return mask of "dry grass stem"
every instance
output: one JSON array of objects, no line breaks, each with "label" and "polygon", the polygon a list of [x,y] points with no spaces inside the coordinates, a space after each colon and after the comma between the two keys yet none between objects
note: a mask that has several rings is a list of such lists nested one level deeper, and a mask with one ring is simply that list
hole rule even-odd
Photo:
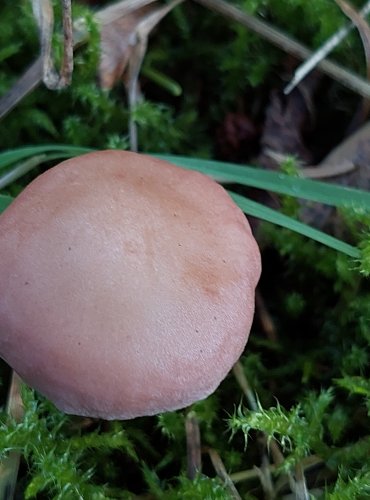
[{"label": "dry grass stem", "polygon": [[[0,464],[0,498],[6,500],[11,500],[14,496],[17,479],[21,453],[12,450],[2,461]],[[24,413],[24,408],[21,396],[21,386],[22,382],[19,376],[13,371],[12,374],[8,397],[6,408],[6,413],[12,418],[19,422],[22,420]]]},{"label": "dry grass stem", "polygon": [[189,479],[194,479],[201,470],[201,441],[199,425],[195,412],[191,411],[187,415],[185,421],[185,426],[187,449],[187,474]]},{"label": "dry grass stem", "polygon": [[[269,459],[265,446],[263,446],[262,453],[261,461],[264,467],[258,470],[258,476],[260,480],[266,499],[274,498],[273,489],[273,484],[271,475],[270,470],[270,464]],[[258,411],[258,405],[255,397],[252,390],[246,377],[242,366],[239,361],[233,366],[233,373],[242,391],[245,395],[248,401],[250,408],[254,411]]]},{"label": "dry grass stem", "polygon": [[[261,432],[261,436],[263,445],[262,457],[261,458],[263,467],[259,471],[258,476],[261,480],[261,484],[264,490],[266,498],[271,498],[271,489],[270,485],[273,484],[271,476],[271,468],[268,456],[265,450],[268,447],[274,462],[275,466],[279,466],[283,462],[284,458],[276,441],[273,439],[268,440],[265,434]],[[256,399],[245,374],[242,366],[240,362],[237,362],[233,368],[233,373],[240,387],[247,398],[250,408],[254,411],[258,411],[258,404]],[[298,490],[295,480],[291,474],[287,475],[291,489],[294,492]],[[261,474],[264,476],[262,480]]]},{"label": "dry grass stem", "polygon": [[[247,470],[240,471],[230,474],[230,479],[235,483],[243,481],[252,480],[257,478],[259,473],[255,468]],[[311,455],[302,459],[301,464],[304,470],[304,471],[308,470],[313,467],[317,467],[319,465],[323,465],[324,461],[316,455]],[[270,465],[269,468],[271,472],[276,471],[276,465]],[[288,483],[287,482],[285,477],[284,484]]]},{"label": "dry grass stem", "polygon": [[40,41],[43,76],[43,80],[46,87],[52,90],[64,88],[70,84],[73,70],[73,32],[72,21],[71,0],[61,0],[62,5],[63,19],[64,48],[62,64],[60,74],[56,72],[52,55],[52,40],[54,24],[54,15],[53,6],[51,0],[32,0],[33,11],[38,25]]},{"label": "dry grass stem", "polygon": [[[342,0],[335,0],[343,12],[350,20],[357,29],[361,38],[366,58],[367,68],[367,74],[368,80],[370,77],[370,29],[369,25],[365,19],[363,14],[358,12],[348,3]],[[366,13],[370,12],[370,0],[369,0],[363,10],[365,9]]]},{"label": "dry grass stem", "polygon": [[[206,7],[219,13],[227,18],[240,23],[281,49],[301,59],[306,59],[312,56],[312,51],[302,44],[293,39],[280,30],[257,18],[222,0],[195,0],[199,3]],[[364,97],[370,97],[370,85],[368,81],[333,62],[326,60],[322,60],[317,64],[321,71],[348,88]]]},{"label": "dry grass stem", "polygon": [[263,489],[265,496],[266,500],[272,500],[276,498],[276,493],[274,484],[272,478],[269,459],[268,455],[265,452],[262,457],[262,461],[261,466],[259,469],[261,483],[263,483]]},{"label": "dry grass stem", "polygon": [[274,324],[261,293],[257,289],[256,294],[256,311],[261,324],[267,338],[272,342],[277,342],[278,340],[277,332]]},{"label": "dry grass stem", "polygon": [[[316,51],[302,64],[297,68],[291,81],[284,90],[284,94],[289,94],[321,61],[329,55],[329,53],[337,47],[355,27],[353,23],[351,23],[340,29],[335,33]],[[370,13],[370,0],[364,6],[358,14],[363,17]]]},{"label": "dry grass stem", "polygon": [[[41,54],[26,70],[24,74],[20,77],[8,92],[4,96],[0,98],[0,119],[4,118],[9,112],[41,83],[43,76],[43,57]],[[123,0],[114,4],[102,9],[95,14],[95,19],[102,25],[106,24],[119,17],[128,14],[137,9],[154,2],[155,0]],[[73,46],[75,47],[85,42],[88,35],[87,28],[80,18],[73,23],[74,32],[73,33]],[[34,1],[35,8],[37,8],[38,0]]]},{"label": "dry grass stem", "polygon": [[12,87],[0,100],[0,119],[4,118],[10,111],[30,93],[36,88],[37,88],[42,79],[42,65],[43,65],[41,56],[34,61],[20,78],[16,82]]},{"label": "dry grass stem", "polygon": [[[342,0],[335,0],[344,13],[356,27],[359,33],[363,45],[366,63],[366,72],[367,78],[370,82],[370,27],[368,23],[361,13],[357,12],[349,3]],[[364,97],[362,104],[361,111],[359,111],[359,115],[364,122],[368,116],[370,108],[370,99]],[[365,6],[370,12],[370,0],[369,0]]]},{"label": "dry grass stem", "polygon": [[[311,50],[270,25],[227,3],[222,0],[196,0],[206,7],[216,11],[228,18],[240,23],[258,34],[283,50],[302,59],[308,59],[312,54]],[[6,116],[18,103],[38,86],[42,79],[43,57],[39,56],[30,66],[10,90],[0,100],[0,119]],[[334,63],[324,60],[319,63],[321,70],[344,85],[365,97],[370,97],[370,84],[365,80]],[[156,1],[154,0],[123,0],[98,11],[95,15],[95,19],[102,25],[106,24],[117,18]],[[83,42],[87,34],[77,21],[74,25],[79,27],[76,40],[76,31],[74,35],[74,46]],[[135,99],[135,91],[131,97]],[[36,3],[39,0],[32,0]]]},{"label": "dry grass stem", "polygon": [[324,164],[317,166],[309,167],[305,167],[300,169],[299,173],[304,177],[312,179],[326,179],[343,175],[347,174],[355,170],[356,166],[353,161],[348,160],[344,160],[340,162],[335,164]]},{"label": "dry grass stem", "polygon": [[233,374],[237,381],[239,386],[246,397],[248,402],[249,407],[254,411],[258,411],[258,405],[256,399],[252,390],[245,375],[242,364],[239,361],[234,364],[233,369]]},{"label": "dry grass stem", "polygon": [[309,500],[310,496],[308,491],[305,477],[303,468],[300,462],[296,466],[295,477],[296,475],[296,489],[294,492],[296,496],[297,500]]},{"label": "dry grass stem", "polygon": [[175,7],[184,0],[173,0],[170,4],[156,9],[141,19],[136,28],[135,39],[135,43],[128,64],[127,78],[124,80],[128,97],[128,101],[130,113],[129,126],[130,149],[133,151],[138,151],[138,144],[137,125],[133,116],[133,112],[139,101],[140,97],[138,80],[142,64],[147,48],[149,34],[158,23]]},{"label": "dry grass stem", "polygon": [[226,470],[222,460],[220,456],[217,451],[211,448],[207,448],[206,450],[211,460],[213,466],[217,474],[223,481],[229,492],[231,496],[234,500],[241,500],[241,497],[238,492],[234,484]]}]

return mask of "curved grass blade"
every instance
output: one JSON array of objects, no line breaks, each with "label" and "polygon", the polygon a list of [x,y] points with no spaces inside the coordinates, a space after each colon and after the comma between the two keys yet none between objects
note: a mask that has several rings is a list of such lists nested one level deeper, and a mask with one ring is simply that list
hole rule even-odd
[{"label": "curved grass blade", "polygon": [[[4,188],[24,175],[41,164],[55,159],[61,159],[66,158],[66,153],[53,153],[51,154],[42,154],[31,157],[22,162],[12,166],[11,168],[0,175],[0,189],[4,189]],[[68,154],[67,157],[71,157]]]},{"label": "curved grass blade", "polygon": [[152,155],[182,167],[201,172],[212,177],[219,182],[237,183],[243,185],[262,189],[282,194],[326,204],[338,207],[359,207],[370,210],[370,193],[365,191],[302,178],[293,177],[285,174],[247,166],[242,166],[230,163],[184,157],[172,155]]},{"label": "curved grass blade", "polygon": [[361,255],[358,249],[340,240],[307,225],[259,203],[248,199],[238,194],[229,191],[229,194],[242,211],[248,215],[256,217],[296,232],[302,235],[310,238],[331,248],[354,258],[360,258]]},{"label": "curved grass blade", "polygon": [[[202,160],[170,155],[154,155],[183,167],[202,172],[215,178],[219,181],[238,183],[244,185],[269,190],[280,193],[303,198],[336,206],[360,205],[370,209],[370,193],[354,189],[334,186],[319,182],[291,177],[286,175],[255,168],[208,160]],[[287,228],[321,243],[354,258],[360,258],[360,252],[357,248],[261,204],[255,202],[235,193],[229,192],[232,198],[246,214],[257,217],[277,225]],[[35,166],[47,160],[78,155],[92,151],[92,149],[70,146],[47,145],[41,146],[20,148],[16,150],[0,153],[0,168],[3,168],[28,157],[28,160],[6,173],[0,180],[5,185],[19,177]],[[4,210],[13,200],[10,196],[0,195],[0,211]],[[47,152],[54,153],[47,156]],[[31,157],[37,155],[35,159]]]},{"label": "curved grass blade", "polygon": [[79,155],[93,151],[91,148],[87,148],[74,146],[64,145],[48,145],[24,147],[11,150],[0,153],[0,170],[20,161],[31,157],[37,155],[55,152],[63,153],[63,157],[70,157]]}]

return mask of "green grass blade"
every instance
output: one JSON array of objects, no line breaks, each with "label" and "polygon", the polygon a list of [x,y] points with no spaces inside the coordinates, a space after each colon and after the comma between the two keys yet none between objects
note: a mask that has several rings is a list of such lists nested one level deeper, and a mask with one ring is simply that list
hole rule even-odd
[{"label": "green grass blade", "polygon": [[230,195],[243,212],[248,215],[256,217],[296,232],[302,235],[310,238],[331,248],[354,258],[360,258],[360,252],[357,248],[350,245],[310,226],[289,217],[279,212],[254,201],[248,199],[238,194],[229,191]]},{"label": "green grass blade", "polygon": [[164,89],[166,90],[174,96],[179,97],[182,93],[182,88],[177,82],[166,75],[153,68],[149,66],[144,65],[142,69],[142,74]]},{"label": "green grass blade", "polygon": [[[53,160],[66,158],[66,153],[53,153],[51,154],[42,154],[34,156],[28,158],[24,161],[11,166],[12,167],[4,172],[0,172],[0,189],[4,189],[4,188],[24,175],[41,164]],[[67,157],[71,157],[68,154]]]},{"label": "green grass blade", "polygon": [[65,145],[43,145],[41,146],[35,146],[19,148],[13,150],[5,151],[0,154],[0,169],[3,169],[13,164],[36,155],[37,155],[55,152],[63,153],[63,157],[70,157],[79,155],[93,151],[89,148],[80,147]]},{"label": "green grass blade", "polygon": [[[286,175],[255,168],[242,166],[226,163],[168,155],[155,155],[178,165],[204,173],[215,178],[220,181],[237,183],[248,186],[255,187],[337,206],[350,205],[360,205],[370,209],[370,194],[363,191],[329,185],[324,183],[291,177]],[[233,199],[246,214],[257,217],[277,225],[287,228],[352,257],[359,259],[360,253],[358,249],[346,243],[272,209],[235,193],[229,192]],[[0,153],[0,169],[9,166],[22,160],[26,160],[4,174],[0,179],[2,186],[6,185],[44,161],[58,158],[69,157],[92,151],[91,149],[71,146],[45,145],[46,146],[26,147]],[[13,200],[10,196],[0,195],[0,211],[4,210]]]},{"label": "green grass blade", "polygon": [[312,180],[299,178],[272,171],[229,163],[170,155],[152,155],[182,167],[201,172],[212,177],[221,182],[237,183],[243,185],[262,189],[330,205],[338,207],[363,207],[370,211],[370,193],[365,191]]}]

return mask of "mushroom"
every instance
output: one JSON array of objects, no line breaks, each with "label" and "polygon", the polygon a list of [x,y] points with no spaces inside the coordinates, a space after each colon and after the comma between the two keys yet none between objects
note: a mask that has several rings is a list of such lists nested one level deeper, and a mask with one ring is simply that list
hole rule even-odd
[{"label": "mushroom", "polygon": [[220,185],[200,173],[186,170],[150,156],[120,151],[102,151],[88,154],[65,161],[42,174],[29,185],[0,217],[0,354],[27,383],[42,393],[64,412],[107,419],[127,419],[182,408],[211,394],[225,377],[244,349],[250,331],[254,310],[254,290],[260,275],[260,254],[246,218]]}]

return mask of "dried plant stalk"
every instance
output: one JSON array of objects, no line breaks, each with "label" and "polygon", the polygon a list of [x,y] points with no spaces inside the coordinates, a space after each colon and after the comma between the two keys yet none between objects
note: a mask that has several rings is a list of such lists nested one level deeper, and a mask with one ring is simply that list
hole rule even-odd
[{"label": "dried plant stalk", "polygon": [[[0,498],[5,500],[12,499],[14,495],[17,479],[21,453],[17,451],[11,451],[7,456],[0,464]],[[22,382],[19,376],[13,371],[12,374],[7,403],[6,407],[6,411],[9,416],[19,422],[22,420],[24,413],[24,408],[21,396],[21,386]]]},{"label": "dried plant stalk", "polygon": [[[245,26],[284,51],[301,59],[307,59],[312,55],[312,51],[302,44],[293,39],[281,31],[261,20],[222,0],[195,0],[199,3],[206,7],[219,13],[225,17],[237,22]],[[322,60],[318,65],[321,71],[348,88],[364,97],[370,97],[370,85],[368,81],[353,73],[332,61]]]},{"label": "dried plant stalk", "polygon": [[52,55],[52,40],[54,24],[54,12],[51,0],[32,0],[33,11],[38,25],[40,41],[43,76],[43,81],[47,88],[54,90],[64,88],[70,84],[73,71],[73,34],[72,21],[71,0],[61,0],[62,5],[63,19],[64,46],[63,59],[60,74],[56,72]]}]

